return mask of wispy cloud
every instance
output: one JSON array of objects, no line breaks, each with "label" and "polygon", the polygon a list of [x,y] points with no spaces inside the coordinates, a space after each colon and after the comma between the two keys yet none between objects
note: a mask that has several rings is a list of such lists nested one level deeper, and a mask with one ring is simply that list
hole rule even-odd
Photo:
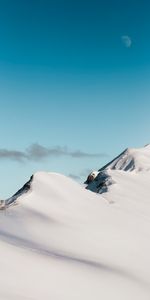
[{"label": "wispy cloud", "polygon": [[78,180],[77,181],[81,180],[81,177],[77,175],[73,174],[69,174],[68,176],[74,180]]},{"label": "wispy cloud", "polygon": [[126,48],[130,48],[132,45],[132,41],[131,37],[127,35],[125,35],[121,36],[121,38],[122,42]]},{"label": "wispy cloud", "polygon": [[70,157],[78,159],[83,158],[92,158],[101,157],[105,157],[109,156],[105,153],[90,153],[79,150],[75,150],[75,151],[70,150],[66,147],[57,146],[53,147],[45,147],[39,144],[33,144],[25,150],[23,151],[4,149],[0,149],[0,159],[7,159],[20,162],[23,161],[40,161],[47,158],[56,157],[64,157],[62,156]]},{"label": "wispy cloud", "polygon": [[12,160],[21,161],[24,159],[26,159],[26,155],[25,153],[20,151],[14,150],[0,149],[0,159],[8,159]]}]

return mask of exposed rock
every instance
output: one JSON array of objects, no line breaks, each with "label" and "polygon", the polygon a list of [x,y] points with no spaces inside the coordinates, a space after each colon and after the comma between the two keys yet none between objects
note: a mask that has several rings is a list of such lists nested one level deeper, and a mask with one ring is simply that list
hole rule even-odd
[{"label": "exposed rock", "polygon": [[97,193],[103,193],[107,192],[108,188],[111,184],[115,183],[112,179],[110,175],[109,175],[107,171],[100,171],[94,180],[90,182],[86,188],[87,189]]},{"label": "exposed rock", "polygon": [[33,181],[33,174],[30,178],[30,180],[26,183],[25,184],[22,188],[17,191],[13,196],[5,200],[5,207],[7,207],[12,204],[15,203],[15,202],[17,199],[19,197],[25,193],[26,193],[30,190],[32,181]]}]

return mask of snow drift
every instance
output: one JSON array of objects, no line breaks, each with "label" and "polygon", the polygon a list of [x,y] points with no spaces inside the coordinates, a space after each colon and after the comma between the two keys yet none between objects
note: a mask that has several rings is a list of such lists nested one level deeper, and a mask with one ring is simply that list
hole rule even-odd
[{"label": "snow drift", "polygon": [[17,195],[14,201],[7,202],[7,209],[0,211],[0,270],[1,274],[0,299],[5,300],[50,300],[74,300],[78,299],[95,300],[128,299],[149,300],[150,294],[150,271],[149,264],[150,242],[150,206],[149,191],[150,174],[148,164],[150,151],[149,146],[131,153],[135,168],[126,169],[127,161],[127,154],[122,154],[122,167],[119,161],[119,157],[104,168],[108,175],[116,183],[109,186],[109,191],[100,195],[87,190],[69,178],[59,174],[40,172],[36,173],[31,180]]}]

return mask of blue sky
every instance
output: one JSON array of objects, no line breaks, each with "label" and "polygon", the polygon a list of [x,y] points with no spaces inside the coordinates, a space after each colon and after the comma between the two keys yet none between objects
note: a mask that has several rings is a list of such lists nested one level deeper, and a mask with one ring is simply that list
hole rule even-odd
[{"label": "blue sky", "polygon": [[[150,42],[149,38],[150,26],[149,16],[150,6],[149,1],[112,1],[94,1],[40,0],[20,1],[0,0],[0,139],[0,161],[1,169],[0,176],[1,186],[0,197],[7,197],[17,190],[28,178],[31,174],[38,170],[52,171],[79,176],[83,180],[90,169],[97,169],[127,147],[140,147],[149,142],[150,121],[149,117],[150,105]],[[17,155],[22,155],[19,161]]]}]

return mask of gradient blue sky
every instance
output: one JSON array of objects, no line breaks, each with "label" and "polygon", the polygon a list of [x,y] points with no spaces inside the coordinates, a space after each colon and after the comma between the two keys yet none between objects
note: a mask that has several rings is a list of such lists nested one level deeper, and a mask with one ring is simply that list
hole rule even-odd
[{"label": "gradient blue sky", "polygon": [[[150,9],[150,2],[143,0],[139,1],[129,0],[94,1],[72,0],[32,0],[20,1],[0,0],[0,137],[0,149],[6,151],[14,150],[24,152],[30,145],[37,143],[48,148],[62,147],[66,146],[72,152],[78,150],[89,154],[102,153],[106,156],[85,156],[81,158],[77,158],[70,155],[50,156],[44,159],[16,161],[9,156],[5,159],[0,156],[0,197],[7,197],[17,190],[28,178],[31,174],[38,170],[56,171],[67,175],[74,174],[84,179],[89,169],[97,169],[127,147],[138,147],[150,142],[150,120],[149,116],[150,108],[150,25],[149,15]],[[123,36],[127,36],[124,41]]]}]

